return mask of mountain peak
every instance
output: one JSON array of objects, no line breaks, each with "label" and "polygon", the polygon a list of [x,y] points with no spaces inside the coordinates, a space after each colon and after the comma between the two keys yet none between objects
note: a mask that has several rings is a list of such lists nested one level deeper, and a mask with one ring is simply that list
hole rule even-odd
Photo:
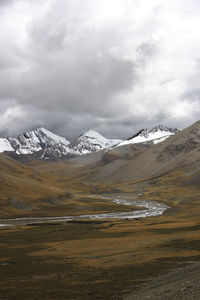
[{"label": "mountain peak", "polygon": [[37,131],[48,132],[46,131],[50,132],[50,131],[43,127],[40,127],[35,130]]},{"label": "mountain peak", "polygon": [[175,133],[179,131],[179,129],[175,128],[170,128],[164,125],[158,125],[150,129],[147,129],[148,132],[157,132],[159,131],[164,132],[168,132]]},{"label": "mountain peak", "polygon": [[96,131],[89,129],[91,130],[88,130],[80,135],[80,137],[85,137],[94,138],[103,137],[101,134]]},{"label": "mountain peak", "polygon": [[52,132],[48,130],[43,127],[41,127],[37,129],[36,128],[35,132],[41,132],[49,138],[58,143],[61,143],[65,145],[69,145],[70,143],[67,139]]},{"label": "mountain peak", "polygon": [[16,137],[4,138],[0,138],[0,152],[6,152],[4,151],[12,152],[25,155],[29,154],[34,155],[39,158],[50,159],[50,153],[54,153],[51,155],[51,159],[60,158],[64,155],[68,155],[69,152],[71,156],[75,156],[74,151],[68,148],[70,142],[66,139],[53,133],[45,128],[41,127],[31,131],[27,132]]},{"label": "mountain peak", "polygon": [[88,130],[82,134],[69,145],[71,147],[76,150],[79,154],[84,154],[92,152],[96,152],[96,151],[115,146],[116,145],[121,142],[121,140],[115,139],[108,139],[104,137],[99,133],[93,130]]},{"label": "mountain peak", "polygon": [[165,131],[169,129],[170,128],[162,124],[159,124],[151,128],[152,129]]},{"label": "mountain peak", "polygon": [[124,141],[118,145],[120,146],[128,144],[141,143],[143,143],[151,141],[155,144],[163,141],[171,135],[173,135],[179,131],[181,131],[179,129],[175,128],[169,128],[166,126],[162,125],[158,125],[154,127],[149,129],[143,129],[125,141]]}]

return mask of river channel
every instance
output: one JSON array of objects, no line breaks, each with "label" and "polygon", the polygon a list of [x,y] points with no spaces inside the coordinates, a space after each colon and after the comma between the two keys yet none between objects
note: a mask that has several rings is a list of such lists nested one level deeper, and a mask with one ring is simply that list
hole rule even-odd
[{"label": "river channel", "polygon": [[128,212],[103,213],[95,214],[88,214],[76,216],[49,217],[30,217],[7,219],[0,219],[0,227],[9,226],[17,226],[34,224],[47,222],[52,221],[50,222],[66,221],[90,219],[90,220],[117,219],[134,219],[143,218],[162,215],[169,207],[163,204],[159,203],[155,201],[135,200],[126,200],[119,198],[113,198],[101,197],[105,199],[108,199],[116,204],[120,205],[133,206],[144,207],[144,210],[131,210]]}]

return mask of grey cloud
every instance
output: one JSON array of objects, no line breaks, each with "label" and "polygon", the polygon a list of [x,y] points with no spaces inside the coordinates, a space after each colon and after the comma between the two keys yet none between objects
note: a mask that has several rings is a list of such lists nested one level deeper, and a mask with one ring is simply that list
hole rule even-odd
[{"label": "grey cloud", "polygon": [[56,111],[65,110],[72,113],[85,112],[92,113],[97,116],[106,115],[108,116],[116,112],[124,104],[119,102],[117,107],[113,105],[113,98],[117,93],[125,91],[131,88],[134,82],[134,67],[132,62],[120,60],[107,55],[105,55],[100,59],[93,57],[81,61],[77,60],[71,68],[65,60],[65,56],[60,62],[52,61],[48,63],[48,68],[42,67],[37,68],[26,73],[21,79],[23,82],[24,97],[19,100],[25,105],[29,103],[33,105],[35,99],[38,99],[37,106],[43,109],[55,109]]},{"label": "grey cloud", "polygon": [[40,19],[32,24],[29,24],[28,28],[26,29],[30,32],[27,33],[30,34],[30,44],[36,52],[37,51],[48,51],[48,55],[50,51],[54,51],[58,50],[62,47],[66,33],[66,25],[63,19],[64,18],[60,18],[53,16],[49,16],[48,14],[48,18]]},{"label": "grey cloud", "polygon": [[[168,1],[166,5],[160,0],[156,1],[158,5],[148,3],[144,1],[136,2],[128,0],[120,0],[108,2],[104,0],[88,0],[84,2],[80,1],[63,0],[58,4],[56,0],[42,1],[13,0],[0,2],[0,8],[6,8],[0,30],[0,44],[1,48],[0,67],[0,135],[15,134],[41,126],[45,127],[71,139],[83,131],[92,128],[109,137],[128,137],[134,134],[139,129],[153,126],[160,123],[170,126],[177,126],[182,127],[198,118],[199,109],[193,109],[198,103],[198,99],[194,99],[193,95],[199,95],[199,67],[189,69],[199,52],[198,31],[191,41],[187,41],[189,34],[182,32],[181,26],[190,22],[190,18],[186,17],[185,23],[179,17],[179,11],[173,9],[179,7],[181,16],[188,6],[187,1],[183,3],[178,0]],[[172,26],[176,28],[183,40],[177,42],[172,33]],[[167,18],[172,13],[177,15],[173,24]],[[195,1],[193,0],[190,14],[194,14]],[[183,103],[183,112],[178,111]],[[192,53],[189,57],[186,50]],[[181,47],[184,40],[185,48]],[[18,2],[20,6],[15,9]]]},{"label": "grey cloud", "polygon": [[137,47],[136,51],[138,52],[139,58],[139,62],[143,63],[148,63],[148,61],[154,57],[158,56],[159,52],[158,46],[153,40],[149,40],[142,43]]},{"label": "grey cloud", "polygon": [[1,0],[0,3],[0,8],[6,6],[8,6],[14,1],[16,0],[11,0],[9,1],[5,0]]}]

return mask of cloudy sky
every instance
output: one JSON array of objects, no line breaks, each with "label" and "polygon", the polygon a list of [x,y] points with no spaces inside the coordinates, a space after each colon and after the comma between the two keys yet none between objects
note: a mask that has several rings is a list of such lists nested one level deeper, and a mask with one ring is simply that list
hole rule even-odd
[{"label": "cloudy sky", "polygon": [[192,0],[72,0],[0,0],[0,136],[13,135],[42,126],[70,139],[89,129],[94,129],[108,137],[119,137],[123,138],[131,136],[139,129],[159,124],[171,126],[185,127],[200,118],[200,0]]}]

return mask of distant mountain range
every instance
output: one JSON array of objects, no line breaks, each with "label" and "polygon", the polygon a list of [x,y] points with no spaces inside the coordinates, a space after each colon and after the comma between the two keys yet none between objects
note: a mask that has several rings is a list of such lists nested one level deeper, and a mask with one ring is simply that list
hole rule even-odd
[{"label": "distant mountain range", "polygon": [[152,142],[155,144],[160,142],[179,131],[177,128],[169,128],[162,125],[159,125],[150,129],[145,129],[141,130],[136,134],[127,140],[113,139],[107,139],[97,132],[92,130],[87,131],[71,142],[66,139],[66,138],[59,136],[44,128],[40,128],[23,134],[16,137],[12,137],[0,138],[0,153],[5,152],[11,155],[20,155],[33,156],[39,159],[46,160],[60,160],[70,158],[89,153],[109,148],[117,147],[129,144],[146,143]]}]

